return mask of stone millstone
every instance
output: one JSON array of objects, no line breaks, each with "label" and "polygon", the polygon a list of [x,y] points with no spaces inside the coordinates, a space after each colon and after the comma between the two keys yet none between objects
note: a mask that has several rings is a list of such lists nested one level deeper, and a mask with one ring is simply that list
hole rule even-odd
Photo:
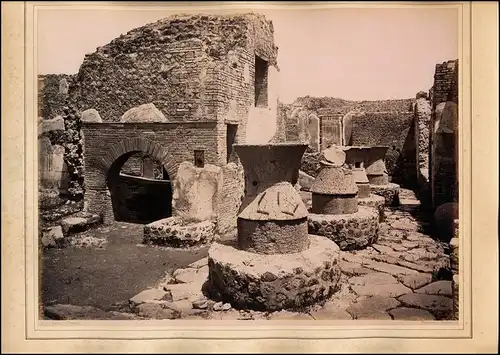
[{"label": "stone millstone", "polygon": [[374,208],[379,212],[379,221],[381,222],[385,220],[385,205],[386,201],[384,197],[378,195],[372,194],[365,198],[358,198],[358,203],[360,206],[364,206]]},{"label": "stone millstone", "polygon": [[389,183],[386,185],[370,185],[371,190],[372,194],[378,195],[384,197],[386,202],[386,206],[398,206],[400,203],[399,195],[400,189],[400,185],[393,183]]},{"label": "stone millstone", "polygon": [[309,227],[308,229],[310,234],[325,236],[333,241],[339,246],[341,250],[351,250],[362,249],[376,242],[378,235],[378,226],[379,214],[376,209],[363,206],[360,206],[358,212],[352,214],[336,215],[315,214],[313,213],[309,214],[308,223]]},{"label": "stone millstone", "polygon": [[338,167],[343,166],[346,160],[346,155],[344,151],[340,148],[333,146],[323,151],[322,156],[323,154],[323,157],[326,161],[334,166]]},{"label": "stone millstone", "polygon": [[205,221],[197,223],[186,223],[181,217],[170,217],[153,222],[144,226],[144,232],[143,243],[163,246],[180,248],[185,247],[192,247],[210,243],[218,237],[215,231],[215,224],[210,221]]},{"label": "stone millstone", "polygon": [[332,295],[340,277],[339,256],[339,248],[335,243],[324,237],[309,235],[310,241],[310,247],[301,253],[267,255],[251,253],[230,246],[217,243],[213,244],[209,251],[209,274],[210,292],[237,308],[273,311],[284,309],[299,309],[325,299]]}]

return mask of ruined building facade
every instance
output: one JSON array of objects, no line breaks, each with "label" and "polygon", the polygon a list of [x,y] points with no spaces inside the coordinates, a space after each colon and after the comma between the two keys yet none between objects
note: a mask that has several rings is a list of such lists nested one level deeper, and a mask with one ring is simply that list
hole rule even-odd
[{"label": "ruined building facade", "polygon": [[[116,202],[112,201],[115,188],[109,184],[124,183],[119,171],[128,158],[139,152],[146,153],[161,163],[165,169],[166,181],[175,180],[178,165],[184,161],[194,162],[198,166],[209,164],[221,167],[224,171],[224,182],[221,188],[219,224],[222,230],[234,222],[243,190],[241,167],[232,149],[234,143],[259,143],[284,140],[283,125],[277,120],[278,84],[277,48],[274,43],[274,32],[272,23],[259,14],[245,14],[229,16],[217,16],[203,15],[170,17],[128,32],[86,56],[69,91],[70,100],[82,114],[82,125],[84,156],[85,198],[88,211],[103,215],[105,221],[113,219]],[[135,189],[120,189],[131,194]]]}]

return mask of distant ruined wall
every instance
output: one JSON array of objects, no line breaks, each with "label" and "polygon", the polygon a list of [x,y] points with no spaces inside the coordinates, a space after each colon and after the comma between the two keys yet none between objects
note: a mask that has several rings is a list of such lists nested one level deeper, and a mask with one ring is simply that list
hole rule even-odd
[{"label": "distant ruined wall", "polygon": [[363,112],[352,116],[352,136],[351,134],[352,145],[385,146],[389,147],[385,159],[388,172],[393,182],[412,188],[416,183],[415,169],[416,163],[416,146],[414,130],[414,114],[411,112]]},{"label": "distant ruined wall", "polygon": [[38,117],[42,117],[44,119],[52,119],[63,114],[63,109],[67,104],[67,100],[69,96],[69,88],[75,79],[75,75],[59,74],[38,75]]},{"label": "distant ruined wall", "polygon": [[430,182],[432,203],[433,207],[437,207],[443,203],[452,202],[458,202],[458,111],[458,60],[451,60],[435,66],[434,84],[431,90],[431,99],[432,108],[430,130],[429,171],[429,178]]}]

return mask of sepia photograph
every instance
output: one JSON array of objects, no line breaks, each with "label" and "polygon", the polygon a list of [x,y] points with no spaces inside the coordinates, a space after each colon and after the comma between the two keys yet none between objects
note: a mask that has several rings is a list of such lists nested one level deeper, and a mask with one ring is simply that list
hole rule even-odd
[{"label": "sepia photograph", "polygon": [[194,320],[200,329],[228,320],[237,326],[320,325],[324,321],[339,321],[352,328],[374,324],[400,329],[457,330],[471,334],[470,237],[470,142],[470,90],[462,85],[470,76],[470,55],[464,46],[464,4],[460,3],[358,6],[354,3],[315,7],[257,3],[244,5],[160,2],[144,6],[117,2],[103,6],[52,2],[50,6],[37,5],[32,8],[33,69],[25,73],[33,82],[33,108],[29,108],[25,120],[32,122],[33,168],[25,173],[33,178],[32,222],[25,244],[33,266],[27,265],[27,305],[36,324],[58,329],[68,321],[119,321],[120,326],[158,320],[173,328]]},{"label": "sepia photograph", "polygon": [[[38,13],[38,112],[41,306],[47,319],[153,319],[458,320],[458,83],[458,7],[439,8],[350,8],[315,11],[273,11],[172,13],[167,11],[103,11],[43,10]],[[87,18],[93,18],[92,31],[88,30]],[[65,42],[64,52],[56,50]]]}]

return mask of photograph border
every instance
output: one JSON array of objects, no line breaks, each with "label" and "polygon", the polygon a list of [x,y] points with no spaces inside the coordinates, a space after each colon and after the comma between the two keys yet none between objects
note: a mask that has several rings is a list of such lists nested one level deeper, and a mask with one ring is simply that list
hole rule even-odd
[{"label": "photograph border", "polygon": [[[484,18],[488,16],[488,7],[468,2],[338,3],[264,3],[260,2],[230,3],[205,5],[180,3],[179,9],[192,6],[209,10],[215,6],[239,9],[271,9],[283,7],[287,9],[347,7],[445,7],[456,6],[459,10],[459,146],[461,150],[459,157],[459,172],[460,254],[459,271],[460,321],[330,321],[222,321],[207,320],[201,321],[175,320],[153,321],[53,321],[39,320],[40,308],[38,304],[38,237],[37,168],[38,154],[35,139],[36,134],[37,72],[36,68],[37,38],[36,27],[37,11],[54,7],[62,9],[136,7],[158,7],[158,3],[85,3],[21,2],[23,18],[10,18],[8,24],[11,35],[8,39],[8,45],[25,49],[24,68],[17,63],[8,62],[10,66],[6,79],[2,63],[2,87],[5,80],[21,79],[20,83],[24,90],[17,99],[24,97],[24,101],[13,106],[13,98],[9,96],[8,107],[2,106],[2,128],[20,131],[24,128],[23,140],[25,145],[21,147],[21,142],[9,142],[24,151],[23,167],[16,156],[18,169],[24,170],[22,181],[10,179],[15,176],[9,168],[7,181],[9,189],[23,185],[22,191],[18,191],[23,197],[23,214],[16,213],[13,220],[9,209],[10,223],[17,223],[24,227],[24,250],[15,249],[11,240],[7,241],[2,227],[2,276],[5,276],[5,253],[10,271],[14,263],[17,273],[9,272],[9,298],[13,298],[12,293],[22,294],[25,287],[24,310],[16,306],[18,315],[23,314],[23,329],[17,327],[17,332],[23,330],[26,341],[41,341],[71,339],[79,341],[86,339],[103,340],[147,339],[196,340],[223,339],[242,340],[299,339],[312,341],[321,339],[356,340],[356,344],[365,339],[380,340],[394,338],[417,341],[427,337],[435,342],[447,339],[472,339],[476,334],[473,330],[480,318],[496,315],[491,309],[483,314],[476,314],[484,305],[484,292],[490,292],[494,296],[498,295],[498,289],[483,291],[484,287],[492,287],[499,284],[496,280],[485,285],[478,284],[484,275],[476,276],[480,269],[492,270],[492,261],[482,259],[476,248],[480,247],[483,253],[497,249],[497,241],[480,234],[483,243],[472,242],[472,231],[491,225],[497,219],[484,221],[486,216],[492,217],[492,211],[475,212],[472,221],[472,210],[492,205],[488,198],[497,199],[497,194],[480,198],[479,203],[472,199],[472,182],[477,176],[472,169],[472,156],[476,160],[490,159],[495,152],[488,154],[484,145],[480,145],[480,156],[474,154],[472,142],[478,128],[484,128],[485,123],[472,125],[472,116],[476,120],[492,119],[475,111],[478,91],[481,87],[479,103],[484,105],[491,92],[484,96],[481,80],[485,77],[476,76],[477,60],[485,59],[485,53],[471,55],[471,50],[476,50],[478,43],[488,40],[470,27],[477,24],[477,16],[481,15],[483,29],[490,30]],[[14,112],[5,113],[6,109],[18,108],[24,108],[23,118],[10,119]],[[2,3],[2,7],[19,12],[19,3]],[[9,55],[6,60],[13,59],[12,52],[8,53],[3,40],[2,57],[6,51]],[[2,27],[7,18],[2,10]],[[18,272],[24,266],[24,280]],[[12,31],[12,26],[20,24],[17,32]],[[2,207],[6,208],[5,199],[2,193]],[[2,322],[4,322],[4,305],[2,301]],[[24,259],[26,265],[19,265],[19,259]],[[161,8],[177,8],[169,4]],[[5,149],[1,159],[4,166]],[[487,127],[486,132],[492,133],[493,129]],[[13,42],[15,34],[20,42]],[[2,169],[2,179],[7,172]],[[8,215],[2,212],[2,220]],[[476,225],[481,219],[484,225]],[[25,281],[23,286],[19,285],[19,281]],[[485,172],[481,171],[483,181]],[[484,141],[483,135],[478,142]],[[24,84],[22,79],[24,69]]]}]

